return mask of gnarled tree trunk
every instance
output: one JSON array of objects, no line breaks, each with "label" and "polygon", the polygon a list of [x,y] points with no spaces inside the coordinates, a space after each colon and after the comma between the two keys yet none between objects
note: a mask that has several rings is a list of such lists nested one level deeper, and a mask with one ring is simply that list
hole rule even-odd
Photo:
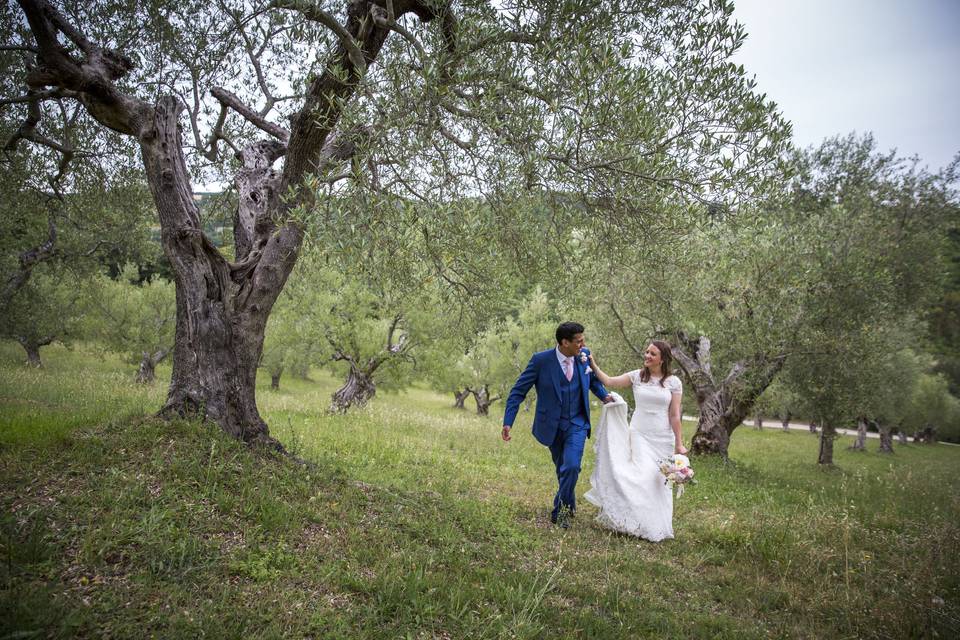
[{"label": "gnarled tree trunk", "polygon": [[[396,0],[389,4],[394,14],[368,0],[347,3],[346,20],[336,48],[326,59],[326,68],[309,79],[300,111],[291,118],[291,132],[269,122],[228,92],[215,87],[211,92],[225,109],[229,107],[275,139],[246,146],[241,153],[243,168],[237,175],[240,203],[235,224],[236,262],[230,264],[203,233],[185,160],[178,120],[184,105],[178,97],[162,96],[153,104],[125,92],[118,82],[134,67],[134,60],[121,52],[97,45],[47,0],[19,0],[38,51],[36,67],[29,70],[26,80],[32,92],[51,90],[74,95],[101,125],[138,141],[147,179],[157,208],[164,252],[172,268],[176,289],[176,328],[170,388],[160,415],[202,416],[238,439],[278,447],[257,409],[255,383],[267,318],[296,261],[303,239],[303,227],[291,212],[314,204],[315,191],[303,183],[306,176],[320,174],[344,159],[336,130],[344,109],[390,33],[392,21],[411,11],[425,22],[440,16],[447,8],[411,0]],[[312,14],[309,3],[277,3]],[[286,156],[281,176],[270,168],[274,160]]]},{"label": "gnarled tree trunk", "polygon": [[836,437],[836,431],[832,424],[823,420],[822,424],[819,443],[818,464],[823,465],[833,465],[833,457],[834,441]]},{"label": "gnarled tree trunk", "polygon": [[502,397],[498,395],[491,398],[488,385],[484,385],[482,388],[472,391],[476,404],[477,410],[477,414],[485,416],[489,414],[489,409],[492,404]]},{"label": "gnarled tree trunk", "polygon": [[[259,288],[238,274],[202,232],[198,209],[194,202],[183,154],[178,119],[183,104],[173,98],[161,98],[151,113],[151,122],[140,135],[142,157],[161,222],[162,245],[175,275],[176,291],[176,327],[171,382],[161,415],[200,416],[216,423],[228,433],[246,442],[261,441],[274,444],[256,406],[255,391],[256,369],[262,350],[266,319],[281,288],[263,287]],[[241,263],[246,256],[237,253]]]},{"label": "gnarled tree trunk", "polygon": [[894,454],[892,432],[892,428],[887,424],[876,421],[872,421],[879,434],[880,444],[878,451],[880,453]]},{"label": "gnarled tree trunk", "polygon": [[373,398],[376,392],[376,387],[371,375],[355,367],[351,367],[346,382],[333,395],[329,411],[333,413],[344,413],[352,406],[361,407],[365,406],[369,400]]},{"label": "gnarled tree trunk", "polygon": [[350,367],[347,379],[343,386],[334,393],[329,411],[335,413],[344,413],[352,406],[362,407],[376,394],[374,375],[381,365],[393,358],[405,358],[414,344],[407,333],[402,333],[395,343],[394,338],[404,316],[397,314],[393,319],[388,329],[385,346],[380,352],[363,362],[351,355],[329,335],[327,336],[335,350],[332,360],[348,362]]},{"label": "gnarled tree trunk", "polygon": [[734,364],[724,379],[716,382],[711,369],[710,354],[710,340],[706,337],[691,338],[679,331],[672,342],[672,353],[695,391],[699,409],[699,418],[696,432],[693,437],[691,449],[694,454],[715,454],[727,458],[730,435],[748,416],[760,396],[783,366],[786,356],[780,355],[771,357],[760,355]]},{"label": "gnarled tree trunk", "polygon": [[40,348],[53,343],[54,337],[49,336],[39,339],[27,336],[18,336],[17,341],[25,350],[27,358],[26,364],[33,367],[42,368],[43,364],[40,355]]},{"label": "gnarled tree trunk", "polygon": [[454,407],[458,409],[465,410],[465,399],[471,395],[472,390],[468,387],[461,391],[454,391],[455,400]]},{"label": "gnarled tree trunk", "polygon": [[166,357],[170,350],[168,349],[161,349],[153,353],[146,351],[142,353],[142,357],[136,377],[136,382],[142,384],[151,384],[155,379],[155,367]]},{"label": "gnarled tree trunk", "polygon": [[865,451],[865,443],[867,435],[867,419],[862,416],[857,419],[857,436],[853,444],[848,448],[851,450]]}]

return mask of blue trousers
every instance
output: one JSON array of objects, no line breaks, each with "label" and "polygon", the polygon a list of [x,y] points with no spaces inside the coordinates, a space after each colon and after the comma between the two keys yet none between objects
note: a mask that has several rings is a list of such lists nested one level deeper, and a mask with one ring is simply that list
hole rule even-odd
[{"label": "blue trousers", "polygon": [[581,462],[588,430],[587,426],[571,424],[566,430],[558,429],[554,442],[549,446],[556,469],[558,484],[558,490],[555,497],[552,518],[555,520],[561,508],[565,507],[573,512],[576,508],[575,488],[581,468]]}]

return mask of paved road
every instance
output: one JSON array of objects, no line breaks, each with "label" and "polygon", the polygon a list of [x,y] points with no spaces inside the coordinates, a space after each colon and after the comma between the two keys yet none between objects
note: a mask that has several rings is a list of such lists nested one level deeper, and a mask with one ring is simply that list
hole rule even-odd
[{"label": "paved road", "polygon": [[[779,429],[783,430],[782,423],[778,420],[764,420],[764,430]],[[809,423],[788,423],[789,429],[809,432]],[[854,429],[836,429],[837,433],[841,435],[846,435],[855,437],[858,432]],[[742,423],[741,428],[755,428],[755,424],[751,421]],[[867,438],[874,438],[879,439],[879,433],[867,431]],[[684,415],[682,419],[697,422],[697,417]],[[954,443],[940,442],[938,443],[951,446],[960,446]],[[896,436],[894,436],[895,441],[898,441]]]}]

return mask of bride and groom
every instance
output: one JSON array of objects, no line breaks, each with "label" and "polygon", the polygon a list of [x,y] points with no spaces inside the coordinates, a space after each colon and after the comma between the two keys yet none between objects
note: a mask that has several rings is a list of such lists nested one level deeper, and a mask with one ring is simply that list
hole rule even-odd
[{"label": "bride and groom", "polygon": [[[600,509],[596,519],[605,527],[654,541],[673,537],[672,519],[673,495],[659,468],[659,461],[676,453],[686,453],[680,430],[682,382],[669,371],[672,359],[669,344],[654,340],[644,352],[644,368],[612,377],[600,370],[591,354],[584,347],[584,326],[568,321],[556,329],[556,348],[534,354],[508,396],[501,437],[507,442],[520,405],[532,387],[536,387],[537,401],[533,425],[533,436],[550,450],[556,470],[558,487],[550,517],[551,521],[567,529],[576,512],[576,488],[585,443],[591,432],[589,392],[593,392],[604,404],[597,435],[595,468],[585,498]],[[626,402],[617,394],[608,392],[606,388],[633,387],[635,410],[628,424]]]}]

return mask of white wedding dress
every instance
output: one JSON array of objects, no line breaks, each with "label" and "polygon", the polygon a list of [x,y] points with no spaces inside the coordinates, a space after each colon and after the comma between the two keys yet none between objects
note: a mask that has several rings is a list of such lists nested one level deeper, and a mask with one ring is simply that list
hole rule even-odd
[{"label": "white wedding dress", "polygon": [[614,392],[615,402],[603,405],[599,426],[594,435],[595,465],[590,479],[591,487],[584,498],[601,509],[596,520],[604,527],[653,541],[674,538],[672,522],[673,494],[659,469],[659,461],[673,455],[675,439],[669,423],[668,408],[673,394],[682,392],[680,379],[670,375],[662,388],[658,377],[644,383],[640,381],[640,371],[632,371],[631,376],[636,407],[629,424],[627,420],[627,403]]}]

